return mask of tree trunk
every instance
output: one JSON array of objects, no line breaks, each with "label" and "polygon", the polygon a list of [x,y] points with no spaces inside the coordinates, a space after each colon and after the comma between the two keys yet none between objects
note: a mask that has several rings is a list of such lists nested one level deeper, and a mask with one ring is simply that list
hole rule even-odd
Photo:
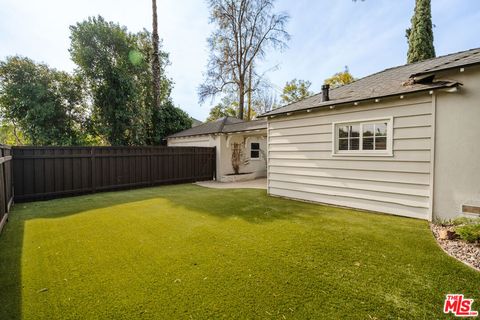
[{"label": "tree trunk", "polygon": [[156,0],[152,0],[152,15],[153,19],[152,28],[152,38],[153,52],[152,63],[153,87],[153,93],[155,108],[157,112],[160,108],[160,71],[159,48],[159,39],[158,30],[157,13],[157,9]]},{"label": "tree trunk", "polygon": [[244,80],[243,78],[240,82],[239,87],[239,102],[238,117],[243,120],[244,116],[244,109],[245,91],[245,85]]},{"label": "tree trunk", "polygon": [[248,94],[248,104],[247,117],[247,121],[249,121],[251,120],[252,102],[252,72],[253,70],[252,63],[249,68],[249,75]]}]

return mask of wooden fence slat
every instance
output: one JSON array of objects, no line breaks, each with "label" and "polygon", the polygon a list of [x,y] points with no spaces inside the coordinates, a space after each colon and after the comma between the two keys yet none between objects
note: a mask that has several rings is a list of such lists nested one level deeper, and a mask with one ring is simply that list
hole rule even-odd
[{"label": "wooden fence slat", "polygon": [[[46,199],[111,190],[134,188],[165,184],[182,183],[206,180],[212,180],[215,175],[215,148],[197,147],[177,147],[153,146],[151,147],[14,147],[8,150],[8,155],[3,151],[0,160],[0,166],[13,164],[13,172],[16,202]],[[6,205],[1,200],[0,205]],[[6,190],[3,197],[6,198]]]},{"label": "wooden fence slat", "polygon": [[0,233],[8,219],[8,215],[11,206],[13,202],[13,197],[14,193],[13,191],[12,168],[12,160],[10,148],[9,146],[0,145]]}]

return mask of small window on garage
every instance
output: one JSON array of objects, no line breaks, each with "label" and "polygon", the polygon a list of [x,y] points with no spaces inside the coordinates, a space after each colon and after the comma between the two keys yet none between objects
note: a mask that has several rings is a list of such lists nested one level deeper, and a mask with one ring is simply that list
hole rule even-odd
[{"label": "small window on garage", "polygon": [[260,157],[260,144],[258,143],[251,143],[250,148],[250,158],[253,159],[259,159]]},{"label": "small window on garage", "polygon": [[393,137],[392,118],[385,119],[376,119],[353,122],[338,122],[333,124],[333,135],[334,139],[333,144],[333,155],[388,155],[392,156],[392,143]]}]

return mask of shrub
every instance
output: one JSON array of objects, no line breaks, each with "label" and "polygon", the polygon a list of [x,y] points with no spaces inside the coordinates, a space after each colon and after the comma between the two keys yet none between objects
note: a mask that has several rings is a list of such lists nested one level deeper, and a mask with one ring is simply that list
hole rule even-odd
[{"label": "shrub", "polygon": [[457,217],[459,218],[455,218],[451,223],[451,225],[457,226],[464,225],[476,224],[480,223],[480,219],[469,218],[465,217]]},{"label": "shrub", "polygon": [[461,239],[466,241],[469,242],[473,242],[480,241],[480,222],[477,221],[476,223],[472,223],[459,226],[455,228],[455,232],[459,235]]}]

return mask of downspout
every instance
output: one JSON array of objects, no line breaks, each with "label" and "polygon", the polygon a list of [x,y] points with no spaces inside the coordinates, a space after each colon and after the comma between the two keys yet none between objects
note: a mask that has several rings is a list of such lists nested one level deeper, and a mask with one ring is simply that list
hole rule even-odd
[{"label": "downspout", "polygon": [[435,178],[434,180],[435,174],[435,155],[436,133],[436,107],[437,97],[435,91],[432,94],[432,116],[431,139],[431,145],[430,154],[431,152],[430,160],[431,158],[430,165],[430,199],[429,208],[430,212],[429,221],[432,222],[434,218],[434,186]]},{"label": "downspout", "polygon": [[267,124],[267,135],[266,152],[266,156],[267,174],[267,193],[269,196],[270,192],[270,168],[269,164],[270,160],[270,156],[269,152],[270,146],[270,121],[267,116],[266,120]]}]

